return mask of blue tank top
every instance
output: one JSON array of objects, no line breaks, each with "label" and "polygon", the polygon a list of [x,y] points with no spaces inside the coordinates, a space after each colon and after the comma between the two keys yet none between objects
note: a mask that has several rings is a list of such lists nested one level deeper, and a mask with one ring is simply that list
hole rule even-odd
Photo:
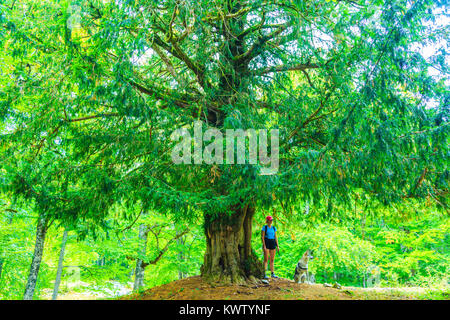
[{"label": "blue tank top", "polygon": [[266,225],[264,225],[261,230],[264,231],[265,231],[265,238],[271,239],[275,239],[275,232],[277,231],[276,227],[273,226],[269,227]]}]

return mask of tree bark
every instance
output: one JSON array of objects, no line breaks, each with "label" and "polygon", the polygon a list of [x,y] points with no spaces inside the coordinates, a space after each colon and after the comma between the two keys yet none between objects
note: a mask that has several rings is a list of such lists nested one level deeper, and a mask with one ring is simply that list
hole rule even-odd
[{"label": "tree bark", "polygon": [[254,282],[263,277],[264,274],[263,265],[254,252],[251,247],[252,220],[255,210],[247,205],[242,207],[237,207],[231,208],[232,212],[231,216],[224,214],[219,215],[219,218],[212,221],[205,217],[205,232],[207,244],[204,259],[204,263],[201,268],[201,275],[207,281],[215,281],[233,283],[244,283],[248,281]]},{"label": "tree bark", "polygon": [[[184,265],[185,261],[185,257],[182,249],[181,248],[178,254],[178,278],[181,279],[185,278],[186,274],[183,272],[182,265]],[[176,240],[178,246],[184,245],[185,241],[185,238],[181,237]],[[177,232],[177,236],[179,233],[180,232]]]},{"label": "tree bark", "polygon": [[[6,260],[5,256],[4,256],[0,258],[0,282],[1,284],[1,280],[3,269],[5,265]],[[17,212],[14,210],[9,210],[8,213],[8,220],[7,224],[10,225],[12,224],[14,216],[15,215],[13,214]]]},{"label": "tree bark", "polygon": [[139,227],[139,242],[138,257],[136,261],[135,275],[135,279],[133,289],[133,291],[137,291],[144,286],[145,265],[142,259],[146,254],[146,249],[148,237],[149,227],[142,223]]},{"label": "tree bark", "polygon": [[24,300],[32,300],[34,294],[38,276],[43,254],[45,238],[47,230],[48,217],[40,216],[38,219],[36,234],[36,239],[34,252],[33,257],[25,290],[24,296]]},{"label": "tree bark", "polygon": [[0,280],[1,282],[2,271],[4,263],[4,259],[0,258]]},{"label": "tree bark", "polygon": [[61,281],[61,277],[62,273],[64,256],[65,252],[66,242],[67,244],[68,233],[67,229],[65,229],[63,235],[63,237],[60,252],[58,264],[56,277],[54,287],[52,298],[52,300],[56,300],[58,295],[59,288]]},{"label": "tree bark", "polygon": [[364,241],[365,239],[365,235],[366,219],[366,213],[364,209],[362,213],[361,224],[361,237]]}]

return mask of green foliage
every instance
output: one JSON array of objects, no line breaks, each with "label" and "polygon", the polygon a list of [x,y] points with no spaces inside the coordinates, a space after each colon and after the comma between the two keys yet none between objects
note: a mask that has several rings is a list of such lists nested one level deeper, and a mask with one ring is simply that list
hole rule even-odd
[{"label": "green foliage", "polygon": [[[28,276],[28,272],[34,248],[35,223],[35,217],[26,210],[20,210],[10,209],[0,214],[0,260],[3,262],[0,280],[0,299],[12,299],[21,298],[25,289],[25,280]],[[49,265],[44,262],[41,266],[41,276],[37,283],[37,297],[39,297],[39,292],[44,288],[49,286],[50,272]],[[8,203],[4,200],[0,202],[3,210]]]},{"label": "green foliage", "polygon": [[450,257],[448,248],[449,244],[449,226],[450,220],[437,214],[424,214],[424,216],[399,224],[394,225],[390,224],[384,224],[382,228],[375,226],[368,228],[367,235],[372,238],[373,243],[380,248],[381,255],[378,264],[382,271],[382,284],[389,285],[395,285],[399,283],[421,286],[440,285],[446,285],[450,279],[448,278],[450,263]]},{"label": "green foliage", "polygon": [[320,283],[327,282],[331,282],[333,278],[333,274],[338,274],[338,278],[334,278],[347,285],[352,284],[360,285],[363,277],[374,264],[377,259],[378,253],[375,246],[370,241],[365,241],[354,235],[346,227],[340,227],[329,224],[321,224],[313,229],[290,227],[286,230],[281,229],[279,233],[280,252],[276,260],[275,267],[278,271],[280,276],[293,279],[296,264],[301,258],[305,251],[309,249],[314,250],[314,258],[309,265],[309,271],[315,275],[316,281]]},{"label": "green foliage", "polygon": [[[361,5],[346,1],[314,3],[309,1],[240,3],[189,1],[180,6],[174,1],[162,7],[151,1],[141,3],[127,2],[78,1],[75,6],[65,1],[46,0],[38,4],[29,0],[18,5],[2,6],[2,59],[7,77],[2,78],[0,97],[0,123],[8,129],[1,137],[1,162],[5,183],[0,186],[16,197],[34,201],[38,211],[69,224],[91,221],[91,229],[100,226],[114,205],[125,204],[131,207],[140,202],[145,211],[152,210],[190,221],[203,214],[213,217],[229,214],[231,205],[250,203],[262,208],[271,207],[271,194],[276,193],[287,207],[293,207],[301,200],[308,199],[317,206],[337,206],[350,203],[355,188],[369,200],[385,204],[401,202],[407,197],[432,197],[440,207],[447,208],[445,196],[448,190],[448,85],[445,80],[448,70],[445,54],[445,31],[436,21],[441,14],[440,4],[425,0],[410,2],[405,0],[379,1]],[[170,151],[174,144],[169,138],[173,130],[183,127],[192,132],[192,121],[202,120],[204,128],[280,129],[280,173],[272,176],[258,176],[260,164],[240,166],[171,165]],[[416,51],[422,43],[434,44],[437,53],[427,60]],[[430,66],[441,71],[436,77],[427,73]]]},{"label": "green foliage", "polygon": [[[314,249],[314,258],[310,264],[310,271],[314,274],[318,282],[328,282],[337,281],[344,285],[367,286],[394,286],[403,285],[427,287],[447,287],[450,280],[448,276],[450,264],[449,246],[449,218],[425,208],[413,218],[406,219],[401,223],[396,222],[394,218],[379,219],[368,219],[363,232],[360,220],[344,225],[324,223],[317,224],[313,227],[306,224],[293,225],[289,224],[280,226],[280,241],[281,250],[276,260],[275,267],[283,277],[292,278],[295,265],[307,249]],[[260,240],[254,239],[254,247],[260,249]],[[411,209],[403,208],[407,212]]]},{"label": "green foliage", "polygon": [[[317,283],[338,281],[341,285],[364,286],[417,286],[433,289],[422,293],[424,299],[444,298],[448,295],[449,253],[449,218],[423,207],[419,214],[398,224],[393,217],[368,218],[363,231],[360,218],[344,224],[316,222],[313,227],[307,218],[296,223],[277,221],[280,250],[275,259],[275,269],[279,276],[292,279],[296,264],[307,249],[314,249],[314,258],[309,264],[310,273],[314,273]],[[112,283],[118,283],[124,288],[131,289],[138,245],[138,224],[143,223],[163,223],[159,215],[150,213],[138,219],[134,225],[124,231],[130,225],[126,220],[116,219],[105,232],[97,233],[95,239],[90,235],[80,239],[74,232],[70,232],[65,254],[63,277],[59,295],[77,292],[94,298],[96,293],[111,297],[117,288]],[[0,299],[21,299],[22,297],[34,246],[35,218],[26,211],[15,212],[10,223],[11,212],[3,211],[0,226],[1,257],[5,260],[0,281]],[[191,231],[178,242],[173,242],[159,262],[146,268],[145,277],[145,288],[167,283],[177,279],[181,271],[184,277],[198,275],[205,249],[204,233],[200,224],[190,224]],[[62,229],[54,224],[49,230],[37,287],[37,298],[48,298],[53,287],[62,236]],[[260,227],[254,227],[252,247],[262,257],[260,237]],[[79,266],[81,283],[77,285],[67,274],[67,266]],[[147,249],[149,260],[157,254],[155,237],[149,234]],[[169,226],[159,235],[160,246],[174,235]]]},{"label": "green foliage", "polygon": [[[181,244],[171,244],[162,261],[148,267],[146,279],[151,286],[175,279],[178,273],[195,274],[201,262],[205,239],[199,223],[228,220],[234,206],[252,205],[260,213],[269,208],[281,213],[276,218],[292,227],[279,229],[283,248],[277,263],[281,275],[289,275],[303,250],[311,246],[316,249],[316,260],[310,265],[320,282],[335,277],[344,283],[359,284],[379,271],[384,284],[433,284],[443,282],[448,272],[448,221],[432,209],[448,213],[449,169],[448,28],[442,26],[444,2],[427,0],[351,1],[183,1],[169,1],[162,6],[158,1],[105,1],[25,0],[0,2],[0,194],[3,200],[1,210],[12,208],[20,213],[10,222],[9,211],[1,211],[0,258],[5,261],[1,279],[2,298],[20,297],[33,247],[35,217],[46,216],[51,224],[37,289],[47,288],[54,277],[62,230],[70,230],[66,265],[82,266],[82,279],[101,283],[130,280],[138,246],[138,224],[164,225],[157,244],[150,234],[149,250],[143,261],[152,262],[186,222],[194,227]],[[194,120],[202,121],[203,129],[280,129],[280,168],[276,175],[259,175],[260,164],[174,165],[170,156],[174,141],[169,138],[175,129],[186,128],[192,134]],[[403,222],[415,215],[406,207],[427,205],[426,216]],[[430,57],[423,56],[424,45],[436,50]],[[260,251],[257,233],[252,244]]]}]

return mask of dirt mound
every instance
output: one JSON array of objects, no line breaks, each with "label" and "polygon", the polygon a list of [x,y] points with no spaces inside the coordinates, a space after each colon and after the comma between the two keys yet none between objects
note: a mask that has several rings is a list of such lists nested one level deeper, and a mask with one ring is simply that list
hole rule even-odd
[{"label": "dirt mound", "polygon": [[171,282],[167,284],[151,288],[142,292],[122,297],[119,299],[132,300],[340,300],[363,299],[409,299],[403,296],[388,297],[374,293],[373,295],[361,294],[360,290],[356,289],[350,290],[346,288],[338,289],[323,286],[322,284],[299,284],[287,279],[270,279],[268,284],[228,285],[210,284],[203,281],[200,276],[197,276]]}]

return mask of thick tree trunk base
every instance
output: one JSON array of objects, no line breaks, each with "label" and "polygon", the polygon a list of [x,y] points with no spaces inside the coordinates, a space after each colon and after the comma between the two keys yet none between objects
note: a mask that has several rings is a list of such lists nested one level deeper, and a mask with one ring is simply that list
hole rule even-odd
[{"label": "thick tree trunk base", "polygon": [[207,246],[204,259],[204,263],[201,269],[201,275],[204,280],[208,282],[243,284],[250,282],[254,283],[259,281],[264,275],[263,265],[254,252],[251,247],[251,242],[252,220],[254,213],[254,208],[246,206],[231,209],[233,213],[231,216],[224,214],[218,219],[210,221],[205,217],[205,231],[207,242]]},{"label": "thick tree trunk base", "polygon": [[227,269],[225,264],[221,261],[213,267],[206,267],[204,264],[201,269],[201,275],[203,280],[210,283],[231,284],[247,284],[249,283],[256,284],[260,282],[264,275],[262,262],[255,257],[252,257],[243,263],[235,262]]}]

